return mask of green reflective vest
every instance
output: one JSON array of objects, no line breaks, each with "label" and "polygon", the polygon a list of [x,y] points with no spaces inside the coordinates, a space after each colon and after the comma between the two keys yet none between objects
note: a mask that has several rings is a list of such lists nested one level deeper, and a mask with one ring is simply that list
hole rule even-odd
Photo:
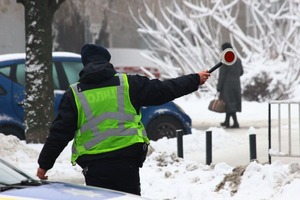
[{"label": "green reflective vest", "polygon": [[149,140],[146,135],[145,129],[141,121],[141,114],[137,113],[130,100],[129,93],[129,86],[126,74],[115,74],[119,77],[120,85],[116,86],[112,86],[87,90],[82,92],[77,85],[78,83],[71,85],[77,107],[78,115],[77,129],[75,135],[72,148],[72,156],[71,161],[74,166],[77,159],[80,156],[86,154],[98,154],[118,150],[136,143],[149,143]]}]

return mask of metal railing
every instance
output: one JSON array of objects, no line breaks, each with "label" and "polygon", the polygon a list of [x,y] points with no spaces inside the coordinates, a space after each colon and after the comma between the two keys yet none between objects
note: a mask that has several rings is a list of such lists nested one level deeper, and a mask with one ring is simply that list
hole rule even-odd
[{"label": "metal railing", "polygon": [[[268,103],[268,129],[269,163],[271,163],[271,156],[278,157],[300,157],[300,102],[282,101],[272,101]],[[277,105],[277,107],[274,106]]]}]

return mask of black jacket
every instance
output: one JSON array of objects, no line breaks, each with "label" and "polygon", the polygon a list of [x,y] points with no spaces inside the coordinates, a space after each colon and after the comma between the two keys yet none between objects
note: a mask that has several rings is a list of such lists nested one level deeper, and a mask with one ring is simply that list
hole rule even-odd
[{"label": "black jacket", "polygon": [[[168,102],[197,90],[200,82],[199,74],[191,74],[168,80],[162,81],[156,79],[150,80],[149,78],[137,75],[128,75],[129,88],[130,98],[133,105],[138,112],[141,106],[146,106],[159,105]],[[52,124],[47,138],[39,157],[38,162],[40,167],[47,170],[53,167],[55,161],[59,155],[70,141],[74,138],[75,132],[77,128],[77,109],[72,91],[68,89],[63,96],[59,107],[58,114]],[[82,91],[98,87],[102,87],[115,85],[119,85],[119,78],[115,76],[116,72],[112,64],[104,62],[93,62],[85,66],[80,73],[79,86],[82,90]],[[115,157],[130,156],[134,157],[138,152],[135,147],[127,147],[126,149],[99,155],[85,155],[78,158],[77,163],[81,166],[83,166],[85,161],[105,157]]]},{"label": "black jacket", "polygon": [[219,70],[219,74],[217,86],[217,91],[221,92],[220,93],[220,98],[224,100],[225,102],[225,111],[226,113],[230,113],[241,112],[242,108],[241,97],[241,87],[240,78],[243,74],[243,66],[241,60],[238,58],[234,64],[232,66],[222,65]]}]

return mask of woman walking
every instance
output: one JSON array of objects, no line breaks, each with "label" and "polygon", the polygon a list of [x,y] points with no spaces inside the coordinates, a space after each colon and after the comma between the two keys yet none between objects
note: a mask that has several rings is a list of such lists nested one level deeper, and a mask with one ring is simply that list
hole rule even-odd
[{"label": "woman walking", "polygon": [[[226,111],[225,121],[221,123],[221,126],[223,126],[227,128],[239,128],[239,124],[237,118],[236,112],[241,112],[241,90],[240,77],[243,73],[243,67],[240,59],[238,57],[236,61],[233,65],[229,66],[228,66],[224,64],[219,68],[219,74],[217,86],[217,91],[220,92],[220,98],[224,100],[225,104],[225,113]],[[222,50],[224,50],[228,48],[232,48],[231,44],[229,43],[226,43],[222,44]],[[230,120],[231,116],[233,120],[233,124],[234,125],[230,126]]]}]

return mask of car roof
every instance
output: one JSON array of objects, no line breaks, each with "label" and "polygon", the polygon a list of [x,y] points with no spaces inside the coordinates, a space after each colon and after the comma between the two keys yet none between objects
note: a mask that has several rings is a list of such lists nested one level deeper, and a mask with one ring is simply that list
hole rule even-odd
[{"label": "car roof", "polygon": [[[146,52],[146,50],[127,48],[110,48],[109,50],[112,56],[111,61],[115,66],[121,67],[125,66],[138,67],[158,68],[155,64],[144,57],[142,56],[142,52]],[[4,54],[0,55],[0,62],[2,62],[14,60],[24,60],[25,58],[25,53],[10,53],[8,54]],[[60,51],[56,52],[53,52],[52,56],[56,57],[81,58],[81,55],[76,53],[71,52],[67,52]]]},{"label": "car roof", "polygon": [[[3,62],[13,60],[21,60],[25,59],[25,53],[11,53],[9,54],[4,54],[0,55],[0,62]],[[76,58],[81,58],[81,56],[79,54],[71,52],[54,52],[51,54],[55,57],[67,57],[71,58],[69,57]]]},{"label": "car roof", "polygon": [[138,49],[130,48],[108,48],[109,51],[112,56],[111,59],[111,63],[112,63],[116,66],[122,67],[125,66],[140,67],[144,67],[157,68],[157,65],[152,62],[144,57],[142,54],[147,52],[147,50]]}]

